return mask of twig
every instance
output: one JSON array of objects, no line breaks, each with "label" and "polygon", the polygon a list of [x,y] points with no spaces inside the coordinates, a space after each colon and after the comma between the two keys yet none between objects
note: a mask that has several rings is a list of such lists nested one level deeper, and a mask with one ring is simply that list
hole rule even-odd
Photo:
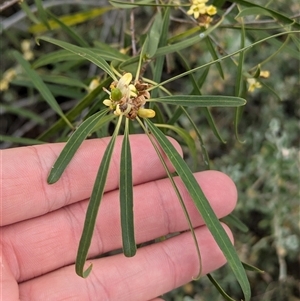
[{"label": "twig", "polygon": [[4,10],[18,2],[20,1],[18,0],[11,0],[9,1],[5,1],[0,7],[0,12],[4,11]]},{"label": "twig", "polygon": [[[135,33],[134,20],[134,9],[132,9],[130,13],[130,30],[131,34],[132,48],[132,52],[133,56],[135,56],[137,52],[136,47]],[[132,3],[134,3],[134,0],[131,0]]]}]

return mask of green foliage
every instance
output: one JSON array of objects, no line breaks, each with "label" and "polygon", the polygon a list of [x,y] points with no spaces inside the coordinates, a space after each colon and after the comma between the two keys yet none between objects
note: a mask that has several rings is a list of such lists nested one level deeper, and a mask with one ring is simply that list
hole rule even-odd
[{"label": "green foliage", "polygon": [[[240,0],[211,2],[217,9],[217,15],[189,13],[190,1],[110,1],[112,6],[88,9],[84,4],[71,9],[66,3],[63,16],[56,7],[45,9],[43,1],[35,0],[36,12],[23,1],[21,5],[26,22],[32,22],[24,34],[13,28],[13,18],[8,16],[2,26],[6,38],[2,48],[7,59],[1,67],[2,77],[0,88],[3,92],[3,110],[9,121],[17,116],[23,123],[24,129],[30,122],[32,130],[15,137],[15,127],[3,129],[4,147],[22,144],[32,144],[59,141],[68,141],[49,174],[48,184],[58,181],[84,139],[91,137],[112,136],[101,162],[92,193],[77,254],[76,273],[86,278],[93,267],[84,268],[96,220],[117,135],[124,134],[121,157],[120,176],[120,205],[123,248],[125,256],[134,256],[137,250],[134,235],[132,176],[129,134],[145,131],[153,144],[177,195],[193,236],[200,263],[199,276],[201,273],[201,255],[190,220],[181,196],[156,144],[156,141],[174,166],[190,194],[196,206],[225,256],[233,273],[225,268],[208,277],[218,290],[200,293],[209,300],[250,300],[250,285],[245,270],[252,270],[248,275],[253,285],[254,296],[251,300],[286,300],[294,294],[295,275],[287,276],[287,266],[297,261],[297,251],[300,245],[297,218],[299,191],[297,136],[298,128],[294,114],[282,100],[296,107],[290,99],[300,98],[295,65],[299,64],[299,22],[283,1],[271,2],[266,5]],[[237,229],[236,252],[190,170],[212,168],[225,171],[235,180],[240,191],[241,200],[234,215],[223,220]],[[279,283],[279,289],[286,283],[290,284],[283,292],[274,290],[278,297],[271,299],[267,281],[258,281],[261,271],[255,268],[256,265]],[[182,159],[165,136],[174,135],[184,148],[186,160]],[[182,290],[172,292],[167,296],[168,300],[180,300],[186,293]],[[268,264],[268,257],[279,264],[276,269]],[[202,151],[203,161],[197,160],[196,151]],[[24,97],[32,99],[26,106],[21,105]],[[49,107],[54,114],[44,114]],[[295,1],[291,1],[295,7],[300,7]],[[12,54],[6,50],[14,47]],[[241,249],[245,244],[248,250]]]}]

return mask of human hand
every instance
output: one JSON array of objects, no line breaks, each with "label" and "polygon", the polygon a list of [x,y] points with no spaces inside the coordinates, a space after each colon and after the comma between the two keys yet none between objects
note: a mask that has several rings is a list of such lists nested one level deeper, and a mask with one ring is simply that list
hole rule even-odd
[{"label": "human hand", "polygon": [[[74,265],[79,241],[83,227],[87,205],[99,164],[110,138],[86,140],[76,154],[60,180],[52,185],[48,185],[46,180],[51,167],[65,144],[61,143],[2,150],[2,189],[1,236],[2,301],[64,300],[97,301],[133,301],[162,300],[156,297],[192,280],[199,270],[199,264],[193,239],[191,233],[185,232],[164,241],[146,246],[138,249],[135,257],[127,258],[122,254],[87,260],[93,263],[93,269],[88,278],[84,279],[76,275]],[[168,234],[188,230],[187,223],[169,179],[163,179],[165,172],[147,136],[143,135],[130,136],[133,166],[135,228],[136,241],[140,244]],[[121,230],[119,212],[118,183],[121,140],[118,136],[106,184],[105,193],[100,207],[95,230],[88,258],[94,258],[107,252],[121,248]],[[204,171],[195,175],[219,219],[230,213],[236,204],[237,196],[235,185],[226,175],[215,171]],[[201,251],[203,275],[210,272],[225,264],[225,259],[208,230],[180,180],[176,179],[192,220]],[[231,236],[230,230],[224,225],[227,232]],[[173,141],[178,150],[181,148]]]}]

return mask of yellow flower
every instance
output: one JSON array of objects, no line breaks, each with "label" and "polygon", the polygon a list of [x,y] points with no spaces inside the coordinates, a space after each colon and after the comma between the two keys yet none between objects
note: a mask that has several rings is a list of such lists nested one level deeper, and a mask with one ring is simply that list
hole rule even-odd
[{"label": "yellow flower", "polygon": [[270,74],[271,73],[267,70],[262,71],[260,73],[260,77],[265,78],[269,78]]},{"label": "yellow flower", "polygon": [[192,4],[190,8],[187,12],[188,15],[194,15],[195,20],[196,19],[198,18],[200,14],[205,14],[206,12],[206,8],[205,3],[200,3],[196,4]]},{"label": "yellow flower", "polygon": [[12,81],[15,76],[16,78],[17,73],[15,69],[11,68],[4,72],[3,77],[0,82],[0,91],[4,91],[8,89],[9,87],[10,82]]},{"label": "yellow flower", "polygon": [[206,8],[206,13],[211,16],[216,14],[217,12],[217,10],[215,6],[211,5],[207,7]]},{"label": "yellow flower", "polygon": [[155,112],[153,110],[143,109],[146,102],[150,97],[149,91],[147,90],[150,86],[149,84],[145,83],[141,80],[135,81],[134,84],[131,84],[132,78],[132,73],[125,73],[118,81],[114,81],[110,86],[110,91],[105,88],[102,89],[110,95],[109,99],[104,99],[103,104],[107,106],[112,110],[114,110],[114,114],[118,116],[123,115],[128,118],[134,120],[140,113],[143,118],[151,118],[155,116]]},{"label": "yellow flower", "polygon": [[247,81],[249,85],[248,91],[251,92],[255,91],[254,90],[262,87],[260,83],[254,78],[248,78]]},{"label": "yellow flower", "polygon": [[23,40],[21,43],[21,47],[23,54],[23,58],[24,56],[25,60],[29,60],[28,61],[34,58],[34,55],[30,48],[30,41],[28,40]]}]

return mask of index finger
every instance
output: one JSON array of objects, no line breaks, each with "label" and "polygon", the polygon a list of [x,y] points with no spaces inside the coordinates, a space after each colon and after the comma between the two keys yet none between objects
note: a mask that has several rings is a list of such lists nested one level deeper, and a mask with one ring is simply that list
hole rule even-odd
[{"label": "index finger", "polygon": [[[65,143],[59,143],[25,147],[3,150],[1,158],[2,160],[2,217],[1,226],[14,223],[23,220],[35,217],[57,209],[72,203],[86,199],[90,196],[94,181],[103,155],[110,138],[86,140],[81,146],[76,153],[73,159],[58,182],[51,185],[47,185],[47,178],[50,170],[63,147]],[[139,184],[161,178],[165,176],[165,171],[155,152],[154,148],[146,135],[130,135],[132,159],[133,184]],[[119,184],[119,168],[122,137],[117,137],[116,143],[105,187],[105,191],[117,189]],[[181,151],[179,146],[173,139],[173,143],[179,151]]]}]

